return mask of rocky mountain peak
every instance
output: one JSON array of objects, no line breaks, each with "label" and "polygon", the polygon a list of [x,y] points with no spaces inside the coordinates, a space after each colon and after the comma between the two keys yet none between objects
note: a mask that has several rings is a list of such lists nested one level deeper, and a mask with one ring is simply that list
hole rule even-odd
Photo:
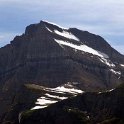
[{"label": "rocky mountain peak", "polygon": [[[52,23],[46,21],[42,21],[37,24],[32,24],[26,27],[25,33],[20,36],[16,36],[12,42],[8,45],[0,49],[0,104],[1,102],[0,111],[0,115],[1,123],[4,119],[7,120],[6,117],[9,117],[8,112],[11,116],[11,110],[18,114],[19,112],[29,108],[33,107],[33,102],[38,98],[42,96],[45,90],[39,92],[39,88],[43,87],[47,87],[50,91],[51,95],[55,97],[55,94],[53,94],[53,91],[59,91],[62,89],[64,89],[75,92],[75,87],[77,91],[90,91],[99,91],[116,87],[124,81],[124,56],[111,47],[103,38],[97,35],[84,31],[75,28],[71,28],[67,29]],[[72,88],[70,84],[75,85]],[[31,88],[27,87],[27,83]],[[68,81],[71,83],[67,85]]]},{"label": "rocky mountain peak", "polygon": [[[40,21],[40,23],[34,24],[32,24],[26,27],[25,34],[28,35],[34,34],[38,31],[42,30],[46,31],[47,30],[48,31],[52,30],[51,31],[57,30],[61,32],[64,30],[63,28],[53,23],[52,23],[45,21]],[[50,30],[48,30],[48,29],[49,29]]]}]

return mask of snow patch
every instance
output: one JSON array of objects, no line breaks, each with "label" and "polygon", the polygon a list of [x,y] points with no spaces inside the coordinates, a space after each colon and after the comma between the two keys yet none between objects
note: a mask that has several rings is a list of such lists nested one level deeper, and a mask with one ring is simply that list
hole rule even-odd
[{"label": "snow patch", "polygon": [[111,90],[108,91],[110,92],[114,90],[115,89],[111,89]]},{"label": "snow patch", "polygon": [[79,45],[73,44],[69,42],[61,40],[55,39],[54,39],[58,44],[68,46],[75,49],[85,52],[96,55],[103,58],[109,58],[107,54],[106,56],[106,54],[96,50],[92,48],[87,46],[88,45]]},{"label": "snow patch", "polygon": [[121,67],[124,67],[124,64],[120,64]]},{"label": "snow patch", "polygon": [[62,100],[69,98],[67,97],[62,97],[54,95],[51,95],[47,93],[48,94],[45,94],[47,97],[54,98]]},{"label": "snow patch", "polygon": [[48,107],[46,106],[36,106],[31,109],[31,110],[40,109]]},{"label": "snow patch", "polygon": [[67,88],[63,86],[59,86],[61,87],[53,88],[47,88],[46,91],[50,91],[51,92],[64,94],[68,93],[76,95],[76,94],[83,93],[83,92],[84,91],[73,88]]},{"label": "snow patch", "polygon": [[103,58],[99,58],[101,62],[109,66],[110,67],[115,67],[115,63],[114,65],[109,59]]},{"label": "snow patch", "polygon": [[50,32],[52,32],[52,30],[50,30],[47,26],[46,29]]},{"label": "snow patch", "polygon": [[43,20],[43,22],[45,22],[49,24],[51,24],[58,27],[63,29],[68,30],[68,29],[61,26],[55,23],[46,21],[47,20]]},{"label": "snow patch", "polygon": [[119,71],[115,71],[114,69],[110,69],[110,71],[117,75],[121,75],[121,72]]},{"label": "snow patch", "polygon": [[72,88],[67,88],[63,86],[61,86],[54,89],[57,91],[69,93],[76,94],[80,94],[84,92],[81,90],[76,89]]},{"label": "snow patch", "polygon": [[104,93],[102,92],[98,92],[98,94]]},{"label": "snow patch", "polygon": [[69,39],[73,39],[74,40],[79,41],[79,39],[71,33],[67,31],[64,31],[64,30],[61,32],[57,30],[54,30],[55,33],[61,36],[65,37]]},{"label": "snow patch", "polygon": [[39,98],[38,98],[36,103],[35,104],[37,105],[30,110],[38,109],[41,109],[47,107],[48,107],[48,105],[58,102],[59,101],[48,99],[45,97],[41,97]]}]

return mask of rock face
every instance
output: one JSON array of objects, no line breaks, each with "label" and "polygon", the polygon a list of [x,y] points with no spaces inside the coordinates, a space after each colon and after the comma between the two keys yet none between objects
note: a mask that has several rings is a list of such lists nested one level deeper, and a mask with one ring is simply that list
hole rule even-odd
[{"label": "rock face", "polygon": [[19,93],[23,90],[22,88],[24,84],[30,83],[37,84],[42,86],[51,87],[55,87],[59,86],[68,82],[78,82],[77,88],[78,87],[83,90],[88,91],[100,90],[112,88],[118,85],[123,82],[124,78],[124,66],[123,68],[124,60],[124,56],[119,53],[115,50],[101,37],[75,28],[65,29],[53,24],[43,21],[39,23],[30,25],[26,28],[25,33],[20,36],[16,36],[13,41],[9,44],[2,48],[0,48],[0,117],[1,123],[5,118],[8,112],[14,106],[20,102],[15,98],[21,97],[28,94]]}]

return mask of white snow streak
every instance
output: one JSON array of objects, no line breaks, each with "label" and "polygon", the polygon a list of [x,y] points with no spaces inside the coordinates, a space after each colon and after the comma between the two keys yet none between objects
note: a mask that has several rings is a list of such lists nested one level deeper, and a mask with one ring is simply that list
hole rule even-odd
[{"label": "white snow streak", "polygon": [[96,55],[100,57],[107,58],[109,58],[108,55],[105,54],[92,48],[87,46],[88,45],[78,45],[74,44],[61,40],[54,39],[58,44],[68,46],[75,49],[85,52]]},{"label": "white snow streak", "polygon": [[68,84],[69,88],[65,87],[67,85],[63,86],[60,86],[56,88],[47,88],[44,90],[51,92],[57,93],[66,94],[67,93],[76,95],[77,94],[83,93],[83,91],[81,90],[70,87],[70,84],[69,86]]},{"label": "white snow streak", "polygon": [[46,23],[54,25],[62,29],[68,30],[66,29],[68,28],[65,28],[55,23],[51,22],[50,22],[43,20],[43,22],[47,22]]},{"label": "white snow streak", "polygon": [[31,109],[31,110],[38,109],[46,108],[48,106],[36,106]]},{"label": "white snow streak", "polygon": [[120,66],[124,67],[124,64],[120,64]]},{"label": "white snow streak", "polygon": [[52,30],[50,30],[47,26],[46,29],[50,32],[52,32]]},{"label": "white snow streak", "polygon": [[36,104],[41,105],[43,105],[44,107],[44,105],[56,103],[57,101],[46,99],[45,97],[41,97],[38,99],[37,100]]},{"label": "white snow streak", "polygon": [[103,58],[99,58],[101,62],[109,66],[110,67],[115,67],[115,66],[109,59]]},{"label": "white snow streak", "polygon": [[59,101],[55,100],[48,99],[45,97],[42,97],[38,98],[35,104],[37,105],[30,110],[38,109],[41,109],[46,107],[51,104],[58,102]]},{"label": "white snow streak", "polygon": [[63,86],[61,86],[54,89],[57,91],[69,93],[76,94],[84,93],[82,92],[84,91],[76,89],[72,88],[66,88]]},{"label": "white snow streak", "polygon": [[116,89],[112,89],[102,92],[98,92],[98,94],[106,93],[107,92],[111,92],[115,90]]},{"label": "white snow streak", "polygon": [[51,98],[54,98],[62,100],[69,98],[67,97],[61,97],[53,95],[51,95],[47,93],[48,94],[44,94],[47,96]]},{"label": "white snow streak", "polygon": [[110,92],[114,90],[115,89],[112,89],[107,92]]},{"label": "white snow streak", "polygon": [[120,71],[116,71],[113,69],[111,69],[109,70],[115,74],[121,75],[121,72]]},{"label": "white snow streak", "polygon": [[71,33],[67,31],[62,30],[64,31],[63,32],[57,31],[59,30],[54,30],[55,33],[61,36],[65,37],[69,39],[73,39],[74,40],[79,41],[79,39]]}]

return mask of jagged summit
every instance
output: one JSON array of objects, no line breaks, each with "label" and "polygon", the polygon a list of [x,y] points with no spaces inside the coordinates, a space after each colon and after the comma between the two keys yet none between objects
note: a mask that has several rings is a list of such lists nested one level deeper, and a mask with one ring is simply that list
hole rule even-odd
[{"label": "jagged summit", "polygon": [[43,21],[43,20],[39,22],[41,23],[33,24],[32,24],[26,27],[25,35],[26,34],[29,32],[32,32],[37,30],[38,28],[38,27],[42,29],[47,29],[48,28],[53,31],[54,29],[55,31],[55,29],[60,31],[67,30],[69,29],[67,29],[62,27],[54,23],[49,22],[47,21]]},{"label": "jagged summit", "polygon": [[[33,24],[27,27],[25,33],[26,34],[35,34],[37,30],[38,31],[42,29],[43,31],[43,28],[46,33],[47,31],[47,34],[52,34],[53,35],[57,34],[57,35],[65,37],[63,38],[68,38],[70,33],[71,34],[73,35],[73,38],[72,39],[77,41],[78,40],[79,40],[86,45],[88,45],[88,46],[105,53],[109,56],[110,56],[111,59],[115,61],[115,60],[120,62],[121,60],[123,63],[123,56],[110,46],[101,36],[90,33],[87,31],[83,31],[79,29],[75,28],[68,28],[70,29],[64,28],[56,24],[46,21],[41,21],[41,22],[37,24]],[[76,38],[74,38],[75,35]],[[49,30],[49,33],[48,32]]]}]

